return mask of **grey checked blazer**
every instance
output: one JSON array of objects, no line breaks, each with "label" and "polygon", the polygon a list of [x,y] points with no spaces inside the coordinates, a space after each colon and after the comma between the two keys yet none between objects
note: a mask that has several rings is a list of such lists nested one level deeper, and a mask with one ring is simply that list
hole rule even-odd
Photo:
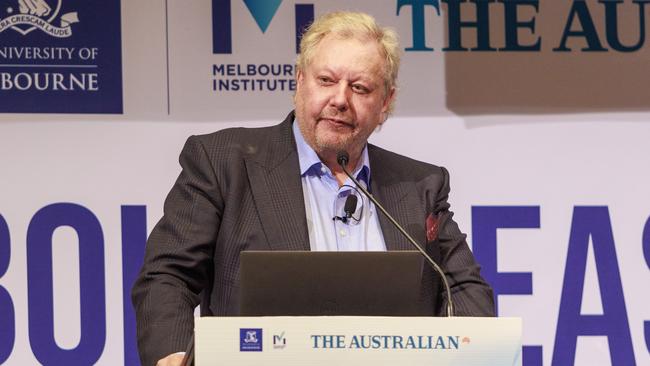
[{"label": "grey checked blazer", "polygon": [[[182,171],[165,202],[163,217],[153,230],[147,242],[144,264],[133,288],[132,297],[136,312],[139,350],[143,365],[154,365],[157,360],[169,354],[185,350],[193,329],[193,310],[200,302],[202,315],[234,315],[238,314],[239,282],[239,253],[244,250],[310,250],[297,152],[291,126],[294,118],[293,111],[280,125],[261,128],[235,128],[189,138],[180,156]],[[478,266],[449,210],[449,179],[447,171],[443,168],[410,159],[369,144],[369,156],[372,174],[370,191],[419,243],[426,243],[425,219],[429,213],[439,214],[439,229],[437,239],[426,244],[426,249],[446,273],[451,285],[457,315],[478,316],[493,316],[494,310],[492,290],[481,277]],[[421,305],[434,316],[445,313],[439,277],[426,267],[420,295]],[[412,250],[409,244],[384,217],[380,215],[380,224],[388,250]]]}]

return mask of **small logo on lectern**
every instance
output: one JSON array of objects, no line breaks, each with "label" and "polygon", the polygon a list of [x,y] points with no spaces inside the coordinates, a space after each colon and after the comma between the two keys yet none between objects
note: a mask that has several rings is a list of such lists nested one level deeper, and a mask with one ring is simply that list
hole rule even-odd
[{"label": "small logo on lectern", "polygon": [[282,334],[274,334],[273,337],[273,348],[276,349],[284,349],[286,346],[286,341],[285,332],[280,333]]},{"label": "small logo on lectern", "polygon": [[256,328],[252,329],[244,328],[240,328],[240,351],[243,352],[254,351],[262,351],[263,347],[262,329]]}]

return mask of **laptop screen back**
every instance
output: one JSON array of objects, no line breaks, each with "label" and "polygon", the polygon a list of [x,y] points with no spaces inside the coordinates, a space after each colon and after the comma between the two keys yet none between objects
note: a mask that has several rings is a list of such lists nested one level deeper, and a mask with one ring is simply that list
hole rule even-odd
[{"label": "laptop screen back", "polygon": [[419,253],[408,251],[376,252],[312,252],[290,251],[245,251],[240,254],[240,282],[241,286],[240,314],[246,316],[308,316],[331,315],[387,316],[407,316],[428,315],[420,307],[418,301],[423,269],[423,260]]}]

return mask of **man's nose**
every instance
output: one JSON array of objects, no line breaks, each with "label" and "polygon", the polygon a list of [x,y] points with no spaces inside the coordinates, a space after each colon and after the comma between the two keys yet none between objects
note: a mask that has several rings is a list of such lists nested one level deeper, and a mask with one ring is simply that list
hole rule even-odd
[{"label": "man's nose", "polygon": [[330,105],[334,107],[340,111],[344,111],[348,109],[349,105],[350,89],[346,82],[341,82],[337,84],[332,93],[330,100]]}]

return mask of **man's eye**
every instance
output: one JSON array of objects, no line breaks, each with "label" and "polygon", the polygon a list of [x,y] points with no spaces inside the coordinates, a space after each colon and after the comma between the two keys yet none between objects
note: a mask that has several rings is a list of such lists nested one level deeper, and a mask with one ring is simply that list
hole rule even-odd
[{"label": "man's eye", "polygon": [[364,94],[369,92],[369,89],[362,85],[358,84],[353,84],[352,87],[353,91],[357,92],[358,93],[362,93]]},{"label": "man's eye", "polygon": [[327,77],[320,76],[322,77],[318,77],[318,81],[322,84],[332,84],[333,82],[333,81],[331,78]]}]

